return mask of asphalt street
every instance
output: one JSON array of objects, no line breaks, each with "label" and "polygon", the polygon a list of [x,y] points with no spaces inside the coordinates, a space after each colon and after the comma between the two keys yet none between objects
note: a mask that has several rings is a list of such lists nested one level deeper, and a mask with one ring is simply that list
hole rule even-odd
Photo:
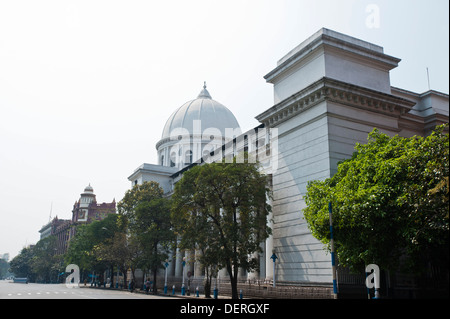
[{"label": "asphalt street", "polygon": [[174,299],[174,297],[166,297],[162,296],[148,295],[141,293],[133,293],[126,291],[112,290],[108,289],[78,288],[72,288],[68,287],[64,284],[39,284],[31,283],[27,284],[21,283],[13,283],[12,281],[0,280],[0,299]]}]

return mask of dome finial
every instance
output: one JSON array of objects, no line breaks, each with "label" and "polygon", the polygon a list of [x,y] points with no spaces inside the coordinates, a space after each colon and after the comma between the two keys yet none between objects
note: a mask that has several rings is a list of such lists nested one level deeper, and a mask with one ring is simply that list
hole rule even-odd
[{"label": "dome finial", "polygon": [[206,88],[206,81],[204,81],[203,89],[200,93],[197,98],[199,99],[200,98],[212,99],[212,98],[207,89]]}]

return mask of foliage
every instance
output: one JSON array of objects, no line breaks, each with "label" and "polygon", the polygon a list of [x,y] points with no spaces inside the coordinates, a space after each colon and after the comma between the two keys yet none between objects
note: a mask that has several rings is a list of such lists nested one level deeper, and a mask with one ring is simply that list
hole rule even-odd
[{"label": "foliage", "polygon": [[46,282],[55,282],[58,280],[58,276],[61,266],[61,259],[57,256],[54,255],[56,248],[56,237],[50,236],[38,241],[33,247],[23,248],[19,255],[16,256],[10,263],[10,268],[16,277],[26,277],[33,282],[37,281]]},{"label": "foliage", "polygon": [[149,182],[145,182],[139,185],[134,185],[132,189],[127,190],[122,200],[118,204],[118,213],[127,218],[125,219],[133,228],[135,223],[138,223],[136,213],[136,208],[139,204],[162,198],[163,194],[163,190],[157,182],[151,181]]},{"label": "foliage", "polygon": [[156,291],[156,277],[158,269],[162,267],[163,263],[168,257],[169,251],[176,238],[172,228],[170,216],[170,204],[169,199],[163,196],[163,190],[157,182],[150,181],[139,185],[135,185],[132,189],[127,191],[123,199],[118,204],[119,213],[127,219],[128,223],[129,236],[134,239],[137,246],[136,254],[135,265],[143,269],[152,269],[154,276],[154,288]]},{"label": "foliage", "polygon": [[56,279],[59,272],[59,261],[57,257],[54,253],[56,249],[56,237],[50,236],[43,239],[39,240],[33,248],[33,257],[31,263],[32,271],[37,274],[39,279],[45,282],[50,282]]},{"label": "foliage", "polygon": [[400,264],[417,273],[428,259],[448,266],[449,220],[448,192],[449,188],[449,135],[443,133],[444,127],[440,127],[427,137],[419,137],[403,138],[398,136],[390,137],[375,129],[369,134],[367,145],[357,144],[352,158],[339,164],[337,173],[332,177],[323,181],[313,181],[308,183],[305,199],[307,206],[303,212],[313,235],[324,243],[329,245],[329,226],[328,203],[332,202],[335,245],[339,262],[343,265],[361,269],[364,264],[376,263],[382,268],[390,270],[397,269]]},{"label": "foliage", "polygon": [[11,260],[10,265],[10,270],[14,273],[15,277],[27,277],[31,281],[35,281],[35,275],[32,270],[32,266],[31,262],[33,257],[33,253],[32,248],[28,247],[29,248],[23,248],[20,253]]},{"label": "foliage", "polygon": [[73,263],[78,265],[81,269],[90,270],[101,270],[105,269],[107,265],[105,264],[104,260],[99,259],[94,253],[94,247],[114,236],[114,235],[119,229],[117,225],[118,216],[114,214],[110,214],[104,219],[100,221],[95,221],[89,224],[79,225],[75,235],[71,240],[65,258],[66,265],[67,264]]},{"label": "foliage", "polygon": [[261,251],[260,243],[268,237],[271,231],[266,225],[268,213],[271,209],[266,200],[269,190],[267,186],[267,177],[259,173],[257,165],[248,163],[212,163],[194,167],[184,173],[182,179],[176,184],[173,196],[172,218],[176,224],[176,229],[181,239],[180,246],[185,249],[196,249],[202,252],[199,262],[212,274],[214,269],[226,268],[230,277],[232,288],[232,297],[237,299],[237,274],[239,267],[248,271],[258,269],[258,260],[253,254]]},{"label": "foliage", "polygon": [[10,267],[8,262],[6,260],[2,259],[0,259],[0,280],[4,278],[5,277],[9,276],[9,271]]},{"label": "foliage", "polygon": [[[75,236],[71,239],[66,253],[63,257],[65,264],[77,264],[81,270],[102,272],[108,268],[112,270],[114,266],[118,266],[126,278],[127,269],[131,269],[133,276],[135,268],[148,269],[153,269],[156,283],[156,271],[162,267],[162,263],[168,258],[168,251],[175,239],[170,218],[170,204],[168,199],[163,197],[163,191],[157,182],[146,182],[127,191],[123,199],[118,204],[119,214],[110,214],[105,219],[87,224],[78,225]],[[21,253],[11,261],[10,266],[17,276],[28,277],[34,281],[36,277],[48,281],[56,277],[63,264],[61,256],[55,256],[56,238],[51,236],[38,242],[35,247],[23,249]]]}]

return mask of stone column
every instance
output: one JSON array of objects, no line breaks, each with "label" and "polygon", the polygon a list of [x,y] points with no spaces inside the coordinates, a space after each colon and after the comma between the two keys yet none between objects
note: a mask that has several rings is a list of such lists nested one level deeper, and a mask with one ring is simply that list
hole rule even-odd
[{"label": "stone column", "polygon": [[167,270],[167,276],[170,277],[174,276],[175,272],[175,261],[173,257],[174,253],[173,251],[170,251],[168,258],[169,267],[168,265]]},{"label": "stone column", "polygon": [[188,272],[191,272],[191,274],[194,274],[194,267],[195,255],[193,250],[186,250],[185,252],[186,260],[186,264],[185,275],[187,280]]},{"label": "stone column", "polygon": [[[273,280],[273,261],[269,258],[272,256],[273,246],[273,214],[271,211],[268,216],[268,219],[267,226],[271,228],[272,230],[272,235],[271,235],[266,239],[265,248],[265,280],[269,281]],[[272,201],[269,199],[267,199],[269,205],[272,205]]]},{"label": "stone column", "polygon": [[267,256],[265,246],[266,246],[264,241],[260,245],[261,249],[262,247],[262,251],[259,255],[259,262],[260,270],[258,280],[264,280],[266,276],[266,262],[265,264],[266,256]]},{"label": "stone column", "polygon": [[179,240],[178,239],[176,251],[175,269],[175,276],[177,277],[181,277],[182,275],[182,262],[183,254],[179,247],[178,242],[179,244]]},{"label": "stone column", "polygon": [[195,250],[195,256],[194,273],[194,277],[197,278],[202,278],[202,273],[203,267],[200,262],[199,260],[201,256],[201,251],[199,250]]}]

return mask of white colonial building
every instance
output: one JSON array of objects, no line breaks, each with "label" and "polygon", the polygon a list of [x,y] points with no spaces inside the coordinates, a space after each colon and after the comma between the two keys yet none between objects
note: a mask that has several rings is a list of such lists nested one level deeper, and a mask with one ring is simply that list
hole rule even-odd
[{"label": "white colonial building", "polygon": [[[238,121],[226,107],[212,99],[205,86],[197,98],[181,106],[171,115],[166,124],[161,139],[156,146],[159,159],[159,164],[142,164],[128,178],[133,185],[152,180],[159,182],[168,195],[173,191],[173,186],[190,166],[233,156],[244,150],[250,152],[262,165],[264,172],[270,175],[273,195],[270,226],[274,234],[262,244],[264,252],[260,257],[260,273],[242,274],[242,278],[273,279],[271,254],[274,249],[278,257],[276,272],[277,282],[332,284],[332,272],[330,256],[319,241],[312,236],[302,215],[307,182],[331,177],[336,172],[338,161],[351,157],[356,142],[365,143],[369,132],[375,127],[388,134],[409,137],[415,135],[427,135],[437,125],[449,122],[449,96],[440,92],[430,91],[420,94],[391,86],[389,72],[398,66],[400,59],[385,54],[382,47],[327,29],[321,29],[280,59],[276,67],[263,78],[274,86],[274,105],[255,117],[262,124],[252,130],[240,134]],[[169,276],[180,276],[183,252],[177,250],[169,268]],[[195,264],[194,252],[186,252],[194,276],[201,276],[201,267]]]}]

